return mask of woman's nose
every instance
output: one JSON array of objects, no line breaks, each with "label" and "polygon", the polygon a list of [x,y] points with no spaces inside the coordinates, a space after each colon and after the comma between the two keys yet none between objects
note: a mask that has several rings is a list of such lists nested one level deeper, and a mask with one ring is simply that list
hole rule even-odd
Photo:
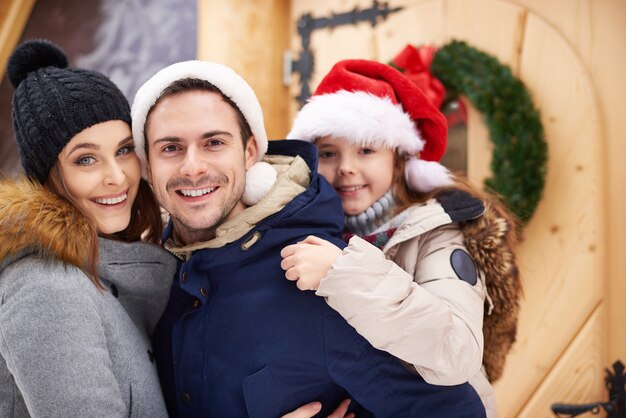
[{"label": "woman's nose", "polygon": [[109,162],[106,174],[104,179],[107,184],[115,184],[115,185],[123,183],[125,179],[126,175],[124,171],[120,165],[115,161],[114,161],[110,163]]}]

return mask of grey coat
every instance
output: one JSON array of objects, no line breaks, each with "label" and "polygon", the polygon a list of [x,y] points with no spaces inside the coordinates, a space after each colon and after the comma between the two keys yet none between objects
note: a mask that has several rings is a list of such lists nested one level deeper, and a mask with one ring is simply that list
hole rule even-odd
[{"label": "grey coat", "polygon": [[[98,273],[108,290],[104,292],[97,289],[82,270],[47,253],[38,231],[33,231],[26,213],[26,227],[19,239],[32,235],[32,246],[15,253],[0,251],[4,258],[0,263],[0,417],[162,417],[167,416],[151,351],[150,336],[165,305],[176,264],[174,258],[156,245],[142,243],[128,244],[100,239]],[[9,218],[3,217],[0,209],[0,246],[4,244],[11,226]],[[0,189],[0,207],[5,203]],[[66,239],[78,239],[70,235]]]}]

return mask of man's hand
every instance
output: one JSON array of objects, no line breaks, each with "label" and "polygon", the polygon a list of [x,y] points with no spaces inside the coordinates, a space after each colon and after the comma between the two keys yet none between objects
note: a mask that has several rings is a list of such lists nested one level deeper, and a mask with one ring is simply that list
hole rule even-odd
[{"label": "man's hand", "polygon": [[[318,402],[312,402],[303,406],[302,406],[296,410],[283,416],[282,418],[309,418],[315,416],[321,409],[321,404]],[[350,413],[346,415],[347,410],[351,399],[344,399],[337,408],[328,418],[355,418],[354,413]]]},{"label": "man's hand", "polygon": [[327,273],[338,256],[342,254],[342,250],[330,242],[314,236],[308,236],[305,240],[292,245],[287,246],[280,252],[283,259],[281,263],[281,268],[286,271],[285,276],[288,280],[295,281],[297,286],[300,290],[317,290],[321,280]]}]

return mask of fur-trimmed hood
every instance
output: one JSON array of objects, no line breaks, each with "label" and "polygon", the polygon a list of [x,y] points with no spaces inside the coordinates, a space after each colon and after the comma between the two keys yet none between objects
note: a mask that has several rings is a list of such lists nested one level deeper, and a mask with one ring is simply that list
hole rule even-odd
[{"label": "fur-trimmed hood", "polygon": [[29,253],[37,253],[47,258],[55,258],[82,268],[87,268],[91,241],[96,238],[90,236],[90,229],[87,219],[71,204],[67,200],[56,195],[38,183],[23,177],[16,180],[4,179],[0,181],[0,271],[13,259]]}]

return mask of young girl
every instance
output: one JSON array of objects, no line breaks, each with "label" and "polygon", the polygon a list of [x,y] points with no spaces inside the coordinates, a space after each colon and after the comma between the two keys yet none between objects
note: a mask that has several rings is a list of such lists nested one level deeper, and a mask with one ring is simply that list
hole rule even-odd
[{"label": "young girl", "polygon": [[[346,217],[346,234],[349,244],[344,251],[314,236],[284,249],[282,265],[288,279],[297,281],[298,288],[314,290],[377,348],[387,351],[406,363],[431,384],[454,385],[469,381],[482,398],[490,418],[496,416],[495,401],[488,377],[494,380],[500,376],[504,358],[514,340],[520,288],[512,247],[515,243],[514,224],[510,215],[500,204],[473,189],[437,163],[444,153],[447,139],[446,119],[407,78],[389,65],[363,60],[348,60],[337,63],[320,84],[315,94],[301,110],[288,137],[315,142],[319,150],[319,172],[337,189]],[[484,328],[486,332],[485,368],[483,364],[483,323],[484,305],[489,311],[494,307],[493,318],[486,316]]]}]

